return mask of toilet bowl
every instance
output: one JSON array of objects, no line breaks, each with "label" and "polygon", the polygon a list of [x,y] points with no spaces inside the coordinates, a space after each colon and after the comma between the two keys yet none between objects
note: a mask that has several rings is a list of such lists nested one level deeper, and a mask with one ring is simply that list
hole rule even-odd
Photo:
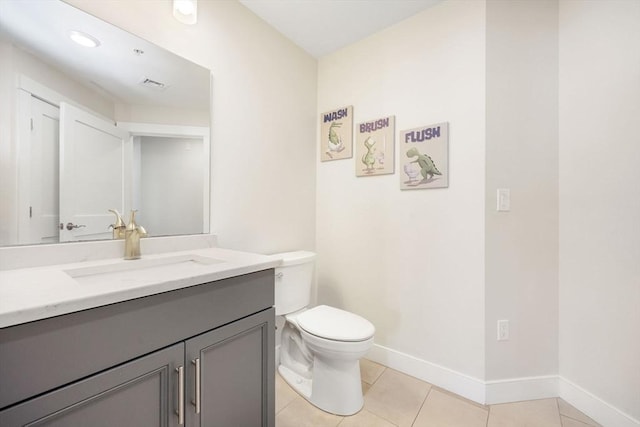
[{"label": "toilet bowl", "polygon": [[369,321],[353,313],[325,305],[307,309],[309,304],[314,254],[309,252],[292,252],[278,255],[283,259],[282,267],[276,268],[276,315],[284,317],[284,322],[280,319],[281,330],[277,334],[277,345],[279,357],[278,372],[292,388],[311,403],[323,410],[339,415],[352,415],[359,411],[363,405],[359,361],[373,345],[375,328]]}]

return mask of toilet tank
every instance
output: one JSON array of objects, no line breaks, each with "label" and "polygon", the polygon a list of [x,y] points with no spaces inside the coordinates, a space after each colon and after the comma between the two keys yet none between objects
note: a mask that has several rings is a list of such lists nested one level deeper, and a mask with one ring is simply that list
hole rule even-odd
[{"label": "toilet tank", "polygon": [[275,268],[275,301],[276,315],[283,315],[294,312],[308,306],[310,301],[311,287],[313,277],[315,253],[303,251],[274,254],[274,256],[282,259],[282,266]]}]

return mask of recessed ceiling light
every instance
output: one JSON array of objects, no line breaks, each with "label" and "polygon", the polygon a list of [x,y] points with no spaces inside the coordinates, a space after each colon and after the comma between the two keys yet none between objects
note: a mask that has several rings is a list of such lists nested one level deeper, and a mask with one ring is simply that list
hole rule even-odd
[{"label": "recessed ceiling light", "polygon": [[197,0],[173,0],[173,14],[176,19],[181,22],[185,24],[192,25],[197,23]]},{"label": "recessed ceiling light", "polygon": [[82,46],[87,47],[92,47],[90,48],[96,47],[100,45],[100,41],[94,37],[88,34],[78,31],[72,30],[74,31],[69,31],[69,37],[76,43]]},{"label": "recessed ceiling light", "polygon": [[175,9],[184,15],[190,15],[194,13],[195,7],[194,3],[192,1],[186,0],[177,0],[173,3],[175,4]]}]

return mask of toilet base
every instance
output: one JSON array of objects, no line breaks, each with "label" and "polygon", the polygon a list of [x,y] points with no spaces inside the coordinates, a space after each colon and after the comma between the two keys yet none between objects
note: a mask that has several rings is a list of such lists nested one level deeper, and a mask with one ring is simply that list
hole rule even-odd
[{"label": "toilet base", "polygon": [[[316,357],[314,361],[313,374],[311,379],[303,377],[286,366],[280,365],[278,371],[284,380],[299,394],[315,406],[327,412],[343,416],[354,415],[362,409],[364,403],[360,377],[359,360],[339,361],[332,360],[330,365],[323,362],[321,358]],[[314,382],[314,378],[319,379]]]},{"label": "toilet base", "polygon": [[307,400],[310,400],[312,384],[312,380],[307,378],[303,377],[287,367],[283,365],[278,366],[278,371],[282,378],[299,394]]}]

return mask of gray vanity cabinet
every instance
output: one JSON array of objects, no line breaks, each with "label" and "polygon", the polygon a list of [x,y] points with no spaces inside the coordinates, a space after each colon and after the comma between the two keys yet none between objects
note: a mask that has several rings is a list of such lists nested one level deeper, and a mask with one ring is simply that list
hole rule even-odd
[{"label": "gray vanity cabinet", "polygon": [[0,427],[29,426],[180,427],[275,427],[275,311],[273,307],[274,270],[266,270],[231,278],[11,327],[0,329]]},{"label": "gray vanity cabinet", "polygon": [[275,417],[275,405],[273,393],[269,391],[273,386],[272,380],[275,374],[275,363],[272,357],[274,345],[273,322],[274,310],[270,309],[194,338],[186,342],[186,355],[193,374],[187,376],[187,398],[190,408],[186,409],[187,420],[186,427],[235,426],[271,426]]},{"label": "gray vanity cabinet", "polygon": [[177,405],[175,390],[178,386],[174,369],[184,363],[184,344],[178,344],[173,346],[41,396],[32,399],[0,413],[0,426],[45,426],[50,427],[93,426],[115,427],[128,426],[178,426],[177,419],[171,410]]}]

